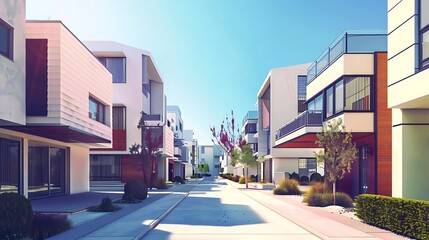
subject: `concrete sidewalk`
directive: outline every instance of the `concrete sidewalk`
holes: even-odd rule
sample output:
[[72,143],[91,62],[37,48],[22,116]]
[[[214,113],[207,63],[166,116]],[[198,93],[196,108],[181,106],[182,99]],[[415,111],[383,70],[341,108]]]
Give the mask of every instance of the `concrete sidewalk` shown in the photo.
[[135,239],[139,239],[150,230],[167,214],[188,195],[188,193],[202,181],[201,179],[187,181],[187,184],[174,184],[170,189],[150,191],[147,199],[138,204],[116,204],[123,208],[117,212],[105,213],[83,212],[73,215],[68,215],[73,224],[72,229],[52,237],[49,239]]
[[302,196],[273,195],[272,191],[263,190],[245,189],[244,185],[229,181],[226,181],[228,184],[238,188],[244,194],[293,222],[322,239],[375,239],[398,240],[404,240],[409,238],[407,238],[397,235],[389,231],[368,225],[358,220],[332,213],[321,208],[315,207],[310,207],[302,203]]

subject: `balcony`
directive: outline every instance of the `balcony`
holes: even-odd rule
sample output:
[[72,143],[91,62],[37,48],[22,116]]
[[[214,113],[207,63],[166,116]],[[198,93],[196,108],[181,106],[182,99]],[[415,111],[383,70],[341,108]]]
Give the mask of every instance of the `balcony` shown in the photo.
[[348,31],[338,37],[323,53],[319,58],[311,64],[307,71],[307,84],[309,84],[318,76],[324,71],[333,63],[344,54],[349,53],[373,53],[377,51],[387,51],[387,34],[383,31],[371,31],[365,30],[364,32],[354,31]]
[[175,147],[174,150],[174,156],[177,157],[181,157],[182,155],[182,151],[179,147]]
[[142,114],[142,120],[147,121],[162,121],[162,116],[160,114],[148,115]]
[[276,141],[277,140],[291,133],[296,131],[301,128],[308,126],[322,126],[323,120],[323,112],[321,111],[313,111],[307,110],[296,117],[290,121],[284,126],[278,130],[276,137]]
[[248,111],[244,118],[243,119],[242,126],[245,126],[245,123],[249,120],[257,120],[258,118],[258,111]]

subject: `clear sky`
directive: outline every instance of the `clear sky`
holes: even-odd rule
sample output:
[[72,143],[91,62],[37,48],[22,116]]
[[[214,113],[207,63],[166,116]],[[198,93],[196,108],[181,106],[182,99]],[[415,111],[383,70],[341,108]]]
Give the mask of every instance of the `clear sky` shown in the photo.
[[241,124],[242,119],[248,110],[256,110],[257,93],[270,69],[314,61],[342,31],[352,29],[387,29],[387,1],[383,0],[27,0],[27,20],[61,20],[80,40],[111,40],[134,46],[151,52],[164,80],[168,104],[180,106],[185,129],[193,129],[200,144],[211,144],[209,125],[219,125],[227,113],[234,109],[236,121]]

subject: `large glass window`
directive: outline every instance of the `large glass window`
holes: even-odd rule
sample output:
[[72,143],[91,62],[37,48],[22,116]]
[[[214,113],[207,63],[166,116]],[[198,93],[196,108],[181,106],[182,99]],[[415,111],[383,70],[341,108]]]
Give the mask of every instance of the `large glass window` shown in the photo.
[[19,192],[20,178],[19,170],[20,162],[20,142],[8,139],[0,138],[0,193],[7,192]]
[[14,58],[13,57],[13,28],[11,27],[6,23],[0,19],[0,55],[2,55],[10,59]]
[[333,115],[334,111],[334,100],[333,91],[333,87],[330,87],[326,92],[327,97],[326,98],[326,117],[329,117]]
[[306,92],[307,80],[307,76],[298,76],[298,100],[306,100]]
[[66,167],[65,153],[65,149],[63,149],[52,147],[30,146],[28,153],[28,192],[29,198],[34,198],[61,194],[65,194],[65,171]]
[[115,106],[113,107],[112,108],[112,115],[113,129],[116,130],[125,130],[126,128],[126,108],[123,106]]
[[95,181],[121,181],[121,156],[111,155],[90,155],[90,180]]
[[112,82],[115,83],[125,83],[126,81],[126,58],[122,57],[98,57],[98,59],[109,71],[112,75]]
[[311,158],[309,159],[299,159],[298,165],[299,173],[300,176],[305,176],[310,177],[313,173],[317,172],[317,164],[316,159]]
[[346,96],[345,97],[345,110],[370,110],[370,94],[371,90],[370,77],[345,77]]
[[344,91],[343,80],[342,80],[335,84],[335,113],[336,113],[340,112],[344,110]]
[[90,118],[102,123],[105,123],[105,107],[103,104],[91,97],[89,99],[89,116]]
[[323,111],[323,94],[318,95],[314,100],[313,100],[308,103],[308,110],[319,111]]

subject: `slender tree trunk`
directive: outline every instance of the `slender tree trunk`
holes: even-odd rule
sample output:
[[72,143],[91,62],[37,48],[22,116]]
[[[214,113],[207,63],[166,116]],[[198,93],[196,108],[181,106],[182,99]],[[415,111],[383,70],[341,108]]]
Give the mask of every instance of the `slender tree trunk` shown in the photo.
[[333,184],[333,204],[336,205],[336,181],[334,181]]
[[245,181],[246,189],[248,189],[248,167],[246,164],[245,169]]
[[152,165],[151,168],[150,184],[150,189],[151,191],[153,186],[154,170],[154,163],[152,154],[150,154],[150,158],[151,164]]

